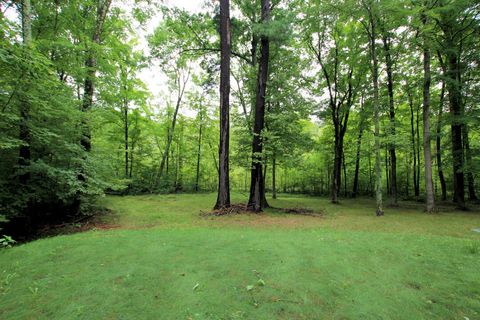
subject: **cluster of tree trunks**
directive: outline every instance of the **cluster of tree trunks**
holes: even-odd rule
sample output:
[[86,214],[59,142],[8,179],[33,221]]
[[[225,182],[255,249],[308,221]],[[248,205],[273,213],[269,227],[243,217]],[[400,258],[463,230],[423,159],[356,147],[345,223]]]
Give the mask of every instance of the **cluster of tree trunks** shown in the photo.
[[[269,40],[267,36],[263,34],[260,40],[261,47],[257,85],[257,91],[254,118],[252,152],[252,167],[251,174],[250,193],[247,208],[254,211],[260,211],[268,206],[265,195],[265,184],[263,170],[263,149],[262,134],[265,124],[266,90],[267,88],[269,61]],[[261,0],[261,17],[262,23],[268,23],[270,16],[270,0]]]

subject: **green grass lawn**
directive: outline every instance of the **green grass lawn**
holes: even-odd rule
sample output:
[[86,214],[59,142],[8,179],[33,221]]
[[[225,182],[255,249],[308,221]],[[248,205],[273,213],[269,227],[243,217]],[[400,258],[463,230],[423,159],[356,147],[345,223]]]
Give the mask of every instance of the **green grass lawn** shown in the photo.
[[[0,319],[461,319],[480,319],[480,235],[470,229],[480,226],[479,211],[457,212],[444,208],[436,215],[425,215],[419,204],[403,202],[399,208],[387,208],[385,217],[374,217],[375,205],[368,199],[348,200],[337,206],[329,204],[327,199],[287,196],[270,203],[276,207],[307,207],[324,214],[321,218],[289,215],[272,210],[260,215],[251,214],[216,217],[202,217],[198,213],[210,210],[216,198],[214,194],[180,195],[106,197],[100,201],[116,214],[103,217],[105,226],[92,231],[44,239],[0,251]],[[242,194],[234,194],[234,201],[246,201]]]

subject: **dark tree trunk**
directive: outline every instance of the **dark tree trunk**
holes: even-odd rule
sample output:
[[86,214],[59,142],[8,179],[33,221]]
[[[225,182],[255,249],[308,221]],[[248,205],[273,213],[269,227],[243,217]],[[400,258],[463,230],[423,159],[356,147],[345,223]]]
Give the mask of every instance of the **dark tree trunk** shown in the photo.
[[[252,160],[251,181],[249,201],[247,205],[248,209],[258,212],[269,206],[265,199],[265,182],[263,179],[262,165],[263,159],[262,154],[263,150],[261,134],[264,128],[265,116],[265,110],[266,92],[268,76],[269,58],[269,40],[267,36],[261,35],[261,55],[260,59],[257,86],[257,92],[255,110],[255,118],[253,134],[254,134],[252,145]],[[261,0],[262,20],[264,24],[268,23],[270,16],[270,0]]]
[[219,175],[217,200],[214,208],[219,209],[231,206],[230,205],[229,163],[229,136],[230,126],[229,115],[230,75],[231,34],[230,17],[230,5],[229,0],[220,0],[220,26],[221,48],[220,95],[220,132],[219,155]]
[[356,154],[355,169],[353,185],[352,192],[352,197],[354,198],[358,195],[359,187],[359,176],[360,164],[361,148],[361,144],[363,132],[363,119],[361,119],[360,122],[360,126],[358,135],[357,140],[357,147]]
[[390,40],[388,36],[384,36],[383,40],[385,55],[386,64],[387,80],[387,84],[389,100],[389,107],[390,129],[391,141],[388,145],[388,149],[390,161],[390,167],[389,184],[390,194],[392,195],[393,203],[395,206],[398,202],[397,189],[396,164],[396,154],[395,137],[396,133],[395,112],[394,100],[393,77],[393,62],[391,57],[390,44]]
[[341,185],[341,172],[342,158],[343,144],[342,137],[340,137],[339,126],[335,124],[335,129],[334,152],[334,164],[333,166],[331,191],[332,199],[331,198],[332,203],[339,203],[339,199],[338,201]]
[[465,209],[464,183],[464,179],[463,164],[464,166],[463,155],[462,130],[463,122],[461,118],[463,114],[463,110],[461,98],[460,83],[460,67],[457,54],[451,49],[447,54],[447,61],[448,65],[447,72],[447,86],[449,93],[449,100],[451,119],[452,123],[451,126],[452,148],[453,167],[454,201],[460,209]]

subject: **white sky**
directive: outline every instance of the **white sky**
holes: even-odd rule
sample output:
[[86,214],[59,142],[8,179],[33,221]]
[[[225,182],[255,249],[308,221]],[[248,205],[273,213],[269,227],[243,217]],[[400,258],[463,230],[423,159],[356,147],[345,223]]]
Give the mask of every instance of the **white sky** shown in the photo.
[[[166,104],[165,98],[168,98],[169,92],[167,81],[167,79],[158,65],[154,64],[148,68],[143,69],[138,75],[141,80],[146,84],[150,92],[153,96],[152,103],[155,107],[165,108]],[[149,51],[148,45],[146,37],[153,32],[160,22],[162,15],[158,14],[150,20],[146,26],[145,31],[140,28],[135,28],[137,35],[140,40],[139,50],[143,50],[147,55]],[[201,11],[204,1],[198,0],[166,0],[162,2],[168,6],[181,8],[193,13]],[[187,116],[195,116],[195,112],[193,110],[186,108],[181,108],[180,113]],[[187,87],[187,92],[189,87]]]

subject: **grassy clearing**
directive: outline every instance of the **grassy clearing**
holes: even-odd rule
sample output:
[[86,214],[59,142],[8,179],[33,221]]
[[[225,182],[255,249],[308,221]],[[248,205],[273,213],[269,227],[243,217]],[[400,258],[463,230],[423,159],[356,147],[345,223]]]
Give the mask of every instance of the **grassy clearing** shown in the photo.
[[[112,209],[116,213],[115,217],[106,217],[105,222],[123,228],[133,229],[154,227],[159,228],[188,228],[194,227],[223,228],[228,227],[237,228],[241,227],[268,228],[329,228],[337,230],[419,234],[423,234],[475,238],[480,239],[480,234],[473,233],[472,229],[480,226],[480,210],[476,208],[469,212],[455,211],[453,207],[440,207],[439,213],[430,215],[423,213],[423,205],[415,202],[402,202],[400,207],[386,208],[386,216],[381,218],[375,217],[375,203],[370,199],[363,198],[352,200],[345,200],[339,205],[334,205],[326,198],[286,195],[282,195],[280,200],[268,200],[273,207],[282,208],[294,208],[299,207],[308,208],[320,213],[324,213],[324,218],[288,215],[273,209],[267,210],[267,214],[258,215],[254,214],[204,218],[199,216],[199,212],[207,212],[212,209],[215,199],[215,194],[176,194],[178,195],[109,197],[102,199],[101,204]],[[246,203],[246,195],[237,193],[232,195],[232,202],[239,203]]]
[[[447,211],[431,216],[420,213],[412,207],[389,209],[385,218],[373,217],[374,204],[367,200],[345,201],[341,206],[331,206],[325,198],[289,197],[271,203],[278,207],[307,207],[325,213],[323,218],[287,215],[271,210],[267,214],[204,218],[199,216],[200,210],[209,210],[213,203],[214,194],[124,197],[107,197],[101,201],[116,212],[115,216],[105,218],[105,223],[117,225],[117,230],[100,230],[40,240],[0,252],[0,319],[453,319],[480,319],[480,234],[472,233],[471,228],[480,227],[480,215],[473,212],[466,213]],[[245,201],[241,194],[237,194],[234,201]]]

